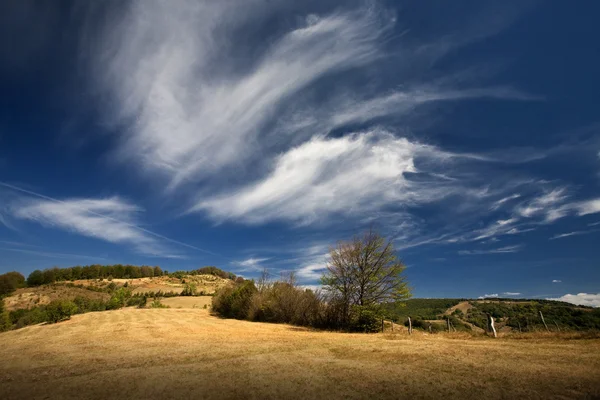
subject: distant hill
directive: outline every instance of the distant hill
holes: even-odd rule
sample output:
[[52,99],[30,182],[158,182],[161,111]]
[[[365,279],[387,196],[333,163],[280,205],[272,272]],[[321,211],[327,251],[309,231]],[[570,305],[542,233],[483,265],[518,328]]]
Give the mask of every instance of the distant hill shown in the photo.
[[431,324],[434,329],[445,329],[444,323],[449,318],[453,326],[460,330],[487,329],[487,314],[495,318],[497,330],[508,331],[514,330],[524,332],[531,331],[546,330],[540,316],[541,311],[549,330],[556,331],[561,329],[578,330],[600,330],[600,308],[594,308],[574,305],[569,303],[549,300],[530,299],[410,299],[402,302],[385,304],[384,309],[387,317],[399,323],[404,323],[409,316],[413,321],[413,326],[426,329]]

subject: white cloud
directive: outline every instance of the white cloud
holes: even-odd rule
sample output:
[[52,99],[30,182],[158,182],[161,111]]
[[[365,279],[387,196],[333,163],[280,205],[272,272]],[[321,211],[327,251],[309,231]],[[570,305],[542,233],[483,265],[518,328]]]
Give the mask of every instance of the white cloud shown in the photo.
[[484,294],[484,295],[477,298],[481,299],[492,298],[496,298],[500,296],[496,293],[497,294]]
[[142,209],[117,197],[102,199],[71,199],[63,201],[49,200],[25,200],[13,205],[13,212],[15,217],[37,222],[46,226],[55,227],[113,243],[130,244],[138,252],[142,254],[165,257],[180,257],[173,254],[157,239],[159,235],[135,226],[135,217]]
[[241,267],[240,271],[257,271],[263,269],[263,266],[260,264],[268,260],[271,258],[254,258],[253,257],[240,261],[234,261],[230,264]]
[[480,250],[464,250],[458,251],[458,255],[474,255],[495,254],[514,253],[520,251],[523,246],[521,245],[515,245],[511,246],[507,246],[499,248],[494,249]]
[[504,294],[502,295],[509,296],[519,296],[522,294],[518,292],[505,292],[501,294]]
[[254,2],[195,2],[187,1],[172,3],[145,1],[135,1],[119,24],[108,26],[103,48],[105,79],[99,83],[115,98],[122,113],[118,119],[135,118],[135,123],[125,140],[123,154],[137,159],[147,168],[166,172],[173,188],[187,180],[196,180],[210,175],[228,165],[237,165],[260,150],[258,138],[269,118],[274,115],[278,107],[301,89],[327,74],[364,65],[380,57],[378,41],[393,23],[372,8],[320,16],[310,15],[303,24],[274,40],[264,41],[258,49],[264,52],[257,59],[238,65],[223,63],[235,61],[235,54],[229,54],[237,40],[238,29],[261,20],[258,14],[270,12]]
[[553,240],[563,238],[574,236],[590,234],[591,233],[598,232],[597,228],[592,230],[584,231],[576,231],[559,234],[555,235],[548,240]]
[[555,298],[548,298],[548,300],[553,300],[566,302],[574,304],[579,305],[594,307],[600,307],[600,293],[596,294],[578,293],[580,294],[566,294],[562,296]]
[[563,283],[561,282],[563,281],[554,279],[553,281],[552,279],[552,283]]
[[296,271],[297,275],[301,280],[308,281],[315,281],[319,280],[326,269],[326,263],[318,263],[316,264],[306,265],[300,268]]
[[[387,204],[407,206],[437,201],[459,190],[455,186],[433,178],[426,181],[409,180],[406,173],[428,173],[444,167],[455,156],[434,147],[408,141],[380,130],[332,139],[317,137],[281,155],[276,162],[272,172],[264,179],[239,190],[200,200],[193,210],[203,210],[216,220],[232,218],[252,223],[258,223],[279,219],[306,222],[310,222],[335,214],[347,216],[359,211],[364,216],[365,212],[376,210]],[[423,170],[419,170],[415,165],[416,161],[423,165]]]
[[576,205],[577,211],[578,209],[578,214],[582,216],[585,215],[596,213],[600,213],[600,199],[595,199],[591,200],[578,203]]

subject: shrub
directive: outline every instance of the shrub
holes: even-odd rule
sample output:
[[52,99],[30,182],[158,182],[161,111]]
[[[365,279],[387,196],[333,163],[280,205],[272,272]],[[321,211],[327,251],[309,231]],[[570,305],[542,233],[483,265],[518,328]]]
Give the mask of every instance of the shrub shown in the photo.
[[49,303],[46,307],[46,311],[48,322],[55,323],[65,320],[69,320],[71,316],[77,312],[77,307],[74,302],[67,300],[56,300]]
[[136,306],[139,308],[143,308],[146,306],[147,302],[147,297],[145,296],[134,296],[130,298],[127,301],[126,305],[129,306]]
[[196,295],[197,287],[195,283],[194,282],[190,282],[186,284],[182,292],[181,291],[181,296],[192,296]]
[[352,310],[352,314],[349,329],[353,331],[362,332],[376,332],[380,331],[381,327],[381,323],[382,317],[377,309],[363,306],[354,306]]
[[125,288],[120,288],[114,292],[109,301],[106,308],[110,310],[113,309],[118,309],[124,307],[127,303],[128,300],[131,296],[131,291]]
[[152,308],[170,308],[170,307],[161,303],[159,299],[154,299],[150,306]]
[[213,299],[213,309],[220,314],[226,317],[241,319],[248,319],[248,318],[252,297],[257,291],[253,281],[243,281],[245,282],[234,286],[227,286],[219,290]]

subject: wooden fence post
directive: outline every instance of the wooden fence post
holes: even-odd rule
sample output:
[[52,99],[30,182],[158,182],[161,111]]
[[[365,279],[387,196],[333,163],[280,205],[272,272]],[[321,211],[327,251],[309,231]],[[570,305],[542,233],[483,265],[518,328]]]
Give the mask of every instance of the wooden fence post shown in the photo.
[[384,331],[384,320],[382,317],[381,326],[381,330],[383,334]]
[[493,315],[492,317],[490,313],[490,315],[488,315],[489,319],[489,325],[493,333],[495,338],[497,338],[497,335],[494,324],[494,320]]
[[549,332],[549,329],[545,321],[543,316],[542,311],[539,311],[539,314],[544,325],[547,331]]
[[448,333],[450,333],[450,321],[448,316],[447,318],[447,325]]
[[408,330],[410,336],[412,333],[412,324],[411,319],[412,318],[408,317],[409,328]]
[[518,323],[519,332],[522,333],[521,326],[519,321],[517,321]]
[[428,328],[430,335],[432,332],[432,326],[431,322],[429,322]]

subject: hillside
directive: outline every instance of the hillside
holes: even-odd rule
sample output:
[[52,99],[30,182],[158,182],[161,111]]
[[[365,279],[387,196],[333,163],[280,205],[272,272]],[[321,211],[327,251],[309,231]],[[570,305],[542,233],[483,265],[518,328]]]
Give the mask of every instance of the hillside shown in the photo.
[[600,395],[600,341],[593,339],[570,340],[540,337],[535,340],[494,339],[482,337],[476,340],[464,335],[349,334],[315,331],[282,324],[255,323],[217,318],[202,309],[128,309],[72,316],[71,320],[52,325],[39,325],[0,334],[3,350],[0,362],[0,398],[21,399],[39,398],[92,399],[117,398],[194,398],[316,399],[401,398],[592,398]]
[[33,307],[46,305],[55,300],[63,299],[72,300],[81,297],[92,300],[100,300],[107,301],[114,290],[127,286],[133,295],[147,294],[151,297],[158,293],[180,295],[186,285],[191,283],[195,284],[198,295],[211,295],[219,288],[232,281],[213,275],[205,274],[203,275],[184,275],[180,278],[167,276],[131,279],[97,279],[65,281],[33,287],[22,288],[18,289],[4,299],[5,308],[9,311],[21,309],[29,309]]
[[503,332],[518,331],[522,332],[546,330],[539,313],[542,312],[549,331],[572,330],[600,330],[600,309],[578,306],[568,303],[554,301],[534,299],[487,299],[483,300],[463,299],[410,299],[402,302],[386,304],[384,307],[387,317],[399,323],[404,323],[410,316],[416,328],[428,328],[431,323],[434,330],[441,330],[446,329],[445,321],[449,318],[453,326],[459,330],[484,331],[487,327],[487,315],[494,317],[497,330]]

